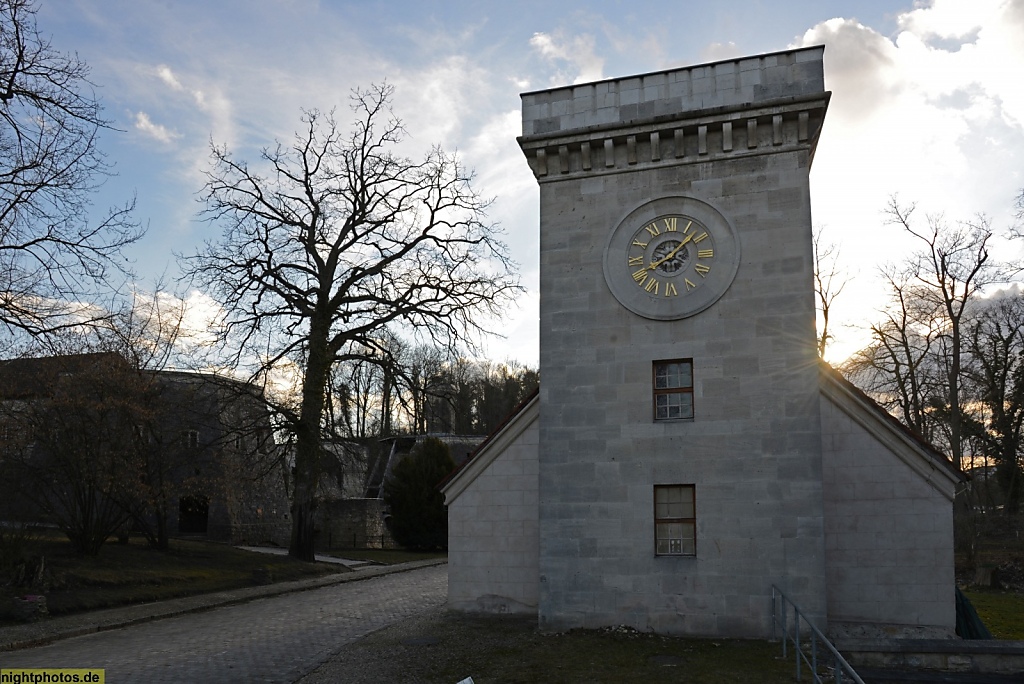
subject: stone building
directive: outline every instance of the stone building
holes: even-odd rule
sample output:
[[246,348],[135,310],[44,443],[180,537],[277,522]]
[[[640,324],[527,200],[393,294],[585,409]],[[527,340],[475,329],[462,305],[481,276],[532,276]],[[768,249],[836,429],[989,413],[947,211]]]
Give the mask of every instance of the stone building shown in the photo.
[[[83,458],[92,449],[109,449],[114,444],[133,444],[122,452],[131,462],[123,471],[145,482],[139,494],[151,499],[148,510],[163,509],[168,535],[193,535],[235,543],[287,543],[290,527],[285,465],[274,442],[268,410],[255,388],[240,382],[209,374],[168,371],[137,371],[115,352],[0,360],[0,461],[13,462],[14,449],[28,466],[45,463],[53,449],[74,449],[83,442],[95,442],[82,451]],[[107,402],[106,392],[119,392],[125,414],[115,422],[93,419]],[[19,510],[5,510],[2,515],[33,519],[32,502],[18,501]],[[155,519],[147,516],[147,524],[157,525]],[[50,434],[58,430],[69,433],[64,436]]]
[[955,625],[952,502],[960,476],[944,457],[907,432],[863,394],[817,360],[809,174],[830,94],[824,90],[822,46],[523,94],[522,150],[540,186],[540,390],[444,486],[449,512],[449,603],[454,609],[536,613],[543,630],[618,624],[666,633],[764,637],[771,634],[771,586],[780,587],[822,629],[902,629],[918,635],[951,634]]
[[383,498],[384,483],[399,462],[410,456],[413,450],[429,437],[438,438],[448,446],[452,457],[457,465],[464,463],[485,438],[475,435],[435,434],[394,436],[368,442],[336,441],[325,443],[325,472],[318,490],[319,504],[316,523],[317,547],[324,549],[349,548],[393,548],[397,546],[388,527],[390,512]]

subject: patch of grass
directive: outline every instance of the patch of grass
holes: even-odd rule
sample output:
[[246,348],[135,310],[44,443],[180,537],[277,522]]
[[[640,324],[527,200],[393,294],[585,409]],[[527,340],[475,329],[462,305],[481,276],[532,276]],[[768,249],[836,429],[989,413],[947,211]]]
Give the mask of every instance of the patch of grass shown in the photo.
[[419,560],[446,558],[447,552],[423,552],[398,549],[361,549],[345,550],[333,549],[323,553],[330,556],[353,560],[362,560],[387,565],[409,562]]
[[329,663],[300,681],[304,684],[338,681],[360,684],[382,681],[450,684],[471,676],[476,684],[559,682],[581,682],[608,684],[699,682],[703,684],[788,684],[794,681],[794,661],[781,659],[780,644],[751,640],[673,638],[621,629],[579,630],[547,635],[536,631],[536,617],[500,616],[474,616],[450,612],[406,621],[372,634],[343,649]]
[[992,590],[974,589],[964,592],[988,629],[996,639],[1017,640],[1024,640],[1024,595],[1017,593]]
[[127,545],[112,543],[105,544],[97,557],[82,557],[73,553],[69,543],[59,532],[48,532],[35,542],[34,553],[45,557],[49,587],[46,592],[48,609],[52,616],[244,587],[255,584],[254,574],[258,569],[274,583],[347,571],[343,566],[325,563],[308,564],[287,557],[246,551],[223,544],[193,540],[172,539],[169,551],[157,551],[148,547],[143,539],[133,540]]

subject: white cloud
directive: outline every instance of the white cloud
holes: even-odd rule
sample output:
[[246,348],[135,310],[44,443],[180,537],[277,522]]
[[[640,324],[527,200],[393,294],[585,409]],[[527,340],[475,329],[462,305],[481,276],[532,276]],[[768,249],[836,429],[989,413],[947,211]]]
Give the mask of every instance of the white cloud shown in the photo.
[[552,83],[563,84],[570,79],[572,83],[582,83],[603,79],[604,59],[595,53],[595,38],[588,34],[566,37],[560,30],[552,34],[540,32],[534,34],[530,41],[530,46],[544,58],[555,64],[566,63],[570,71],[569,75],[560,71],[551,78]]
[[182,91],[185,89],[169,67],[165,65],[161,65],[156,68],[156,75],[167,85],[176,91]]
[[154,123],[146,112],[139,111],[135,113],[135,121],[134,125],[135,129],[147,136],[164,143],[169,143],[182,136],[178,133],[170,130],[162,125]]
[[208,108],[206,97],[202,90],[188,89],[183,85],[177,76],[169,66],[162,64],[155,68],[155,73],[159,79],[169,87],[176,92],[187,93],[198,107],[205,112]]
[[1008,227],[1012,198],[1024,183],[1021,161],[1024,154],[1024,89],[1019,88],[1019,74],[1024,72],[1024,49],[1018,36],[1024,35],[1024,3],[1001,3],[983,0],[969,4],[939,0],[898,17],[899,32],[891,39],[851,19],[831,19],[805,32],[800,44],[825,44],[825,82],[832,96],[811,176],[815,224],[826,227],[826,240],[840,243],[845,269],[859,286],[837,300],[838,319],[871,322],[886,299],[876,267],[885,262],[897,263],[916,245],[895,227],[886,223],[882,212],[890,195],[898,194],[904,202],[918,202],[922,213],[944,213],[952,223],[984,212],[993,217],[996,230]]
[[701,50],[701,60],[705,62],[711,62],[724,60],[740,56],[742,52],[734,42],[731,41],[726,43],[712,43]]
[[453,149],[465,136],[464,128],[479,112],[481,105],[489,100],[491,76],[464,55],[452,55],[422,67],[401,72],[393,79],[389,79],[396,87],[394,107],[406,124],[409,134],[409,146],[422,150],[436,144]]

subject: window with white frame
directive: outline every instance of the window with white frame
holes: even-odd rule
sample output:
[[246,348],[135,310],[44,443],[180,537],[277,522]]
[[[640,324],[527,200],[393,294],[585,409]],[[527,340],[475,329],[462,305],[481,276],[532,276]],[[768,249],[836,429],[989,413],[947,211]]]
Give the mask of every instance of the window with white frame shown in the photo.
[[199,444],[198,437],[198,430],[186,430],[181,432],[181,441],[183,448],[191,450],[198,449]]
[[696,556],[695,491],[695,485],[654,485],[655,529],[655,549],[656,555]]
[[655,421],[682,420],[693,419],[693,366],[692,359],[676,359],[678,360],[657,361],[653,362],[653,385],[654,417]]

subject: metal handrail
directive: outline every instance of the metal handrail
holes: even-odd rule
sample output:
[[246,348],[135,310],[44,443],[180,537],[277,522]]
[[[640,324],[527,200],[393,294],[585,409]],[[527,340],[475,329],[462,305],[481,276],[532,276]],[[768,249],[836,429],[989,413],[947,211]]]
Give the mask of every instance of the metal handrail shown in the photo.
[[[773,584],[772,587],[772,630],[773,640],[777,638],[777,626],[781,621],[783,658],[787,657],[788,641],[794,644],[796,671],[796,680],[801,682],[802,672],[802,663],[807,665],[812,675],[812,679],[815,684],[823,684],[824,681],[818,671],[818,647],[821,643],[832,656],[834,667],[834,681],[838,684],[842,684],[844,675],[849,675],[855,684],[864,684],[863,680],[820,630],[811,623],[795,603]],[[800,640],[801,630],[801,619],[810,630],[810,645],[802,648]],[[791,637],[787,624],[787,604],[792,606],[794,617],[794,629]]]

